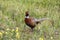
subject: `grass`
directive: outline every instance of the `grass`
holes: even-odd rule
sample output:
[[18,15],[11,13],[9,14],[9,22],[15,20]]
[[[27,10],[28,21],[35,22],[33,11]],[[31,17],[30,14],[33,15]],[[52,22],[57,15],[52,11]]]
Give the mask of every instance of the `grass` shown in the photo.
[[[0,40],[60,40],[60,0],[0,0]],[[33,32],[30,32],[30,28],[29,27],[25,25],[24,21],[25,13],[28,9],[30,13],[30,17],[31,16],[38,18],[48,17],[49,18],[52,20],[53,20],[54,23],[49,22],[51,21],[45,21],[40,24],[38,24],[35,28]],[[52,27],[51,23],[52,24],[54,25]]]

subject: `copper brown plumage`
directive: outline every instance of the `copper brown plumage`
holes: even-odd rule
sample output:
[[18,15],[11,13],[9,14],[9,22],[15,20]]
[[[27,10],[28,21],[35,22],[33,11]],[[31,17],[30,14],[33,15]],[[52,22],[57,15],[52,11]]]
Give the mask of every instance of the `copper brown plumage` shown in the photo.
[[33,29],[36,25],[36,24],[40,23],[45,20],[50,18],[45,18],[39,19],[33,18],[29,16],[29,11],[26,11],[25,14],[25,22],[27,26],[29,26],[33,31]]

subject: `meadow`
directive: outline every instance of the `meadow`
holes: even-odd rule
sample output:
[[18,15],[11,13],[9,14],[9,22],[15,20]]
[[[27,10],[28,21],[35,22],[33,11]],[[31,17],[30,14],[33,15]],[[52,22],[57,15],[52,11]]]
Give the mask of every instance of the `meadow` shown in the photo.
[[[0,40],[60,40],[60,0],[0,0]],[[49,20],[44,21],[40,24],[39,24],[35,27],[33,32],[31,32],[29,27],[25,24],[24,20],[25,16],[25,12],[28,10],[30,12],[30,16],[32,16],[36,18],[42,18],[46,17],[50,18],[53,22],[47,21]]]

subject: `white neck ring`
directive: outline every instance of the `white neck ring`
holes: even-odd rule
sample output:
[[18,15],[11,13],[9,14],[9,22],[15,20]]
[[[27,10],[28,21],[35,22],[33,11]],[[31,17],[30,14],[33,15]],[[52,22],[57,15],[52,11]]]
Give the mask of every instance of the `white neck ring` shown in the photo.
[[29,18],[29,16],[25,16],[25,18]]

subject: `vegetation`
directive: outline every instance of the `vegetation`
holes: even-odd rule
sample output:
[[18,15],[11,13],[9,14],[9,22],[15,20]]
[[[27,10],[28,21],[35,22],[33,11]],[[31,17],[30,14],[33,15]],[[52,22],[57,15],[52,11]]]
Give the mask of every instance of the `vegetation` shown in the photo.
[[[0,0],[0,40],[60,40],[60,0]],[[48,22],[48,20],[43,22],[42,23],[37,25],[34,30],[35,31],[31,32],[29,27],[25,25],[24,21],[25,13],[28,9],[29,11],[31,16],[38,18],[48,17],[49,18],[54,21],[53,22],[52,24],[49,20]]]

